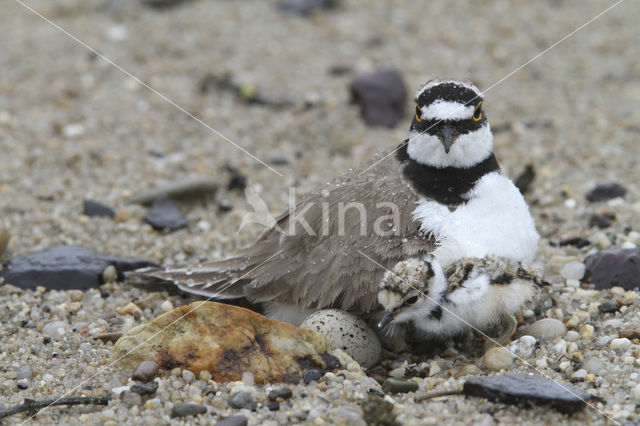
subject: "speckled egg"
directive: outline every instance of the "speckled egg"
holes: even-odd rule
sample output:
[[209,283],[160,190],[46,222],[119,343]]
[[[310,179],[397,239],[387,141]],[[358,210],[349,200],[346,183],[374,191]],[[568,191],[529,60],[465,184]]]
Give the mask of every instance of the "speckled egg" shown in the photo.
[[369,368],[376,364],[380,358],[381,354],[381,346],[378,338],[371,328],[361,319],[352,314],[337,309],[319,310],[310,315],[304,320],[300,326],[306,328],[314,330],[324,335],[330,344],[335,348],[341,349],[348,354],[364,368]]

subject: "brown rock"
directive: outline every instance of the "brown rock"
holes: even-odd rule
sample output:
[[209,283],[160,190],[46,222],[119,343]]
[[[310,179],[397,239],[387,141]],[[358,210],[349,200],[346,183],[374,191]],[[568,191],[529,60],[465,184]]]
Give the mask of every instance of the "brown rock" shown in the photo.
[[636,339],[640,339],[640,330],[629,329],[625,329],[620,332],[619,335],[620,338],[627,338],[631,340]]
[[285,381],[298,382],[305,369],[327,369],[327,363],[333,364],[335,358],[327,353],[331,349],[324,336],[314,331],[293,326],[289,324],[269,319],[250,310],[214,302],[195,302],[190,305],[177,308],[160,316],[149,322],[130,329],[115,343],[111,358],[123,369],[133,369],[143,361],[155,361],[165,370],[181,367],[190,370],[197,376],[203,371],[210,371],[214,381],[240,381],[244,372],[252,372],[256,383]]

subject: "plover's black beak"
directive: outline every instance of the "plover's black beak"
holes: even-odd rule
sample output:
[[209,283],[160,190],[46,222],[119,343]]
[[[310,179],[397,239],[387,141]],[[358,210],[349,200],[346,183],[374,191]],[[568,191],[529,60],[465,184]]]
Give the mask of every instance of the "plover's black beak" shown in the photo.
[[446,124],[444,124],[440,129],[438,136],[440,140],[443,145],[445,152],[448,154],[457,136],[457,132],[453,126]]
[[378,328],[381,329],[383,328],[391,322],[394,318],[393,313],[385,310],[383,316],[378,324]]

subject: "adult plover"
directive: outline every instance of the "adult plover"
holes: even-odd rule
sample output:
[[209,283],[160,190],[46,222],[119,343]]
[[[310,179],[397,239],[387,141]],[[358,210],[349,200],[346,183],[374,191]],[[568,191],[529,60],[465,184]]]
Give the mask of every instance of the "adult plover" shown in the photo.
[[445,266],[461,257],[484,257],[487,253],[529,263],[533,259],[539,238],[525,201],[513,183],[502,174],[493,152],[493,139],[483,106],[483,93],[468,80],[437,80],[428,81],[416,94],[416,112],[410,127],[410,137],[397,147],[378,154],[367,163],[314,190],[277,218],[274,225],[263,233],[254,244],[223,260],[185,268],[146,271],[140,275],[171,281],[184,291],[219,299],[244,298],[256,303],[264,303],[267,316],[297,324],[312,310],[333,307],[365,315],[379,308],[377,298],[379,283],[386,270],[402,260],[431,253]]
[[378,325],[379,329],[390,325],[390,334],[403,331],[398,326],[411,322],[419,335],[437,337],[448,337],[470,328],[483,329],[502,320],[510,320],[512,327],[508,334],[512,335],[515,328],[513,316],[539,289],[548,284],[540,278],[536,272],[526,267],[520,261],[488,255],[482,258],[464,258],[454,262],[444,269],[434,256],[428,255],[422,258],[414,258],[399,262],[392,270],[386,272],[379,288],[378,299],[385,311]]

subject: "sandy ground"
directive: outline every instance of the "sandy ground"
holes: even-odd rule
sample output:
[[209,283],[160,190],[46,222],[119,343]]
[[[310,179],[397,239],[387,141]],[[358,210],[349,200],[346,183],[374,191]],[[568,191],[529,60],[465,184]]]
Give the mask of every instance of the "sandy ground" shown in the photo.
[[[407,424],[452,423],[466,424],[607,423],[601,412],[621,423],[639,421],[638,344],[622,352],[609,350],[608,343],[621,329],[640,329],[640,308],[634,296],[626,310],[605,317],[620,321],[604,326],[589,306],[625,295],[615,291],[585,292],[568,286],[557,272],[567,260],[581,260],[591,250],[640,244],[640,190],[637,171],[640,157],[640,49],[639,4],[624,2],[502,82],[504,77],[614,3],[599,1],[570,2],[482,1],[471,5],[440,1],[347,1],[335,10],[319,12],[308,19],[280,14],[272,1],[190,1],[172,9],[154,10],[132,1],[28,0],[31,7],[266,163],[277,156],[289,159],[288,165],[273,165],[279,176],[15,1],[6,0],[0,18],[0,219],[12,235],[6,259],[58,244],[77,244],[122,257],[144,258],[168,265],[217,259],[254,239],[259,228],[235,233],[248,207],[241,192],[225,190],[227,163],[239,168],[275,212],[286,207],[289,185],[302,193],[353,166],[377,151],[397,144],[406,137],[413,104],[407,99],[407,120],[392,130],[366,127],[349,101],[348,83],[359,73],[392,66],[402,72],[410,91],[434,76],[471,77],[486,92],[485,109],[496,134],[496,155],[507,175],[515,177],[531,162],[538,172],[527,198],[542,236],[538,261],[546,264],[557,305],[543,315],[568,321],[575,316],[595,327],[595,336],[575,343],[583,356],[600,358],[608,368],[593,382],[576,383],[607,400],[570,418],[545,409],[525,409],[458,397],[417,404],[406,394],[395,399],[400,421]],[[126,383],[127,373],[104,367],[111,347],[72,331],[87,328],[89,335],[138,323],[129,316],[103,319],[130,301],[149,299],[140,322],[156,316],[164,299],[180,306],[190,300],[117,284],[105,300],[97,289],[82,296],[83,309],[69,313],[70,293],[3,292],[1,297],[0,402],[8,407],[28,397],[39,399],[76,389],[73,394],[98,394]],[[162,379],[157,404],[115,400],[110,407],[50,408],[35,419],[43,423],[168,422],[172,403],[198,399],[210,408],[208,415],[186,421],[204,424],[240,411],[229,407],[224,384],[185,384],[179,374]],[[146,210],[124,203],[131,193],[193,174],[218,178],[223,186],[217,197],[235,208],[224,215],[213,204],[184,207],[190,228],[169,234],[159,234],[140,221]],[[346,419],[359,424],[357,402],[366,395],[366,385],[355,379],[297,387],[290,405],[276,412],[240,410],[254,425],[266,422],[338,423]],[[232,93],[214,90],[201,95],[197,84],[208,73],[230,73],[234,80],[272,98],[293,100],[295,105],[281,109],[246,105]],[[421,389],[456,387],[463,379],[449,376],[466,364],[482,365],[482,360],[460,353],[438,359],[444,372],[421,383]],[[583,197],[595,183],[617,181],[629,190],[625,200],[590,205]],[[90,198],[109,204],[121,212],[123,221],[82,217],[82,200]],[[43,345],[42,325],[57,320],[67,321],[70,330],[65,338]],[[613,211],[618,218],[606,231],[587,227],[590,214]],[[552,246],[548,243],[579,235],[596,243],[583,249]],[[17,389],[15,372],[26,364],[34,370],[27,389]],[[560,358],[551,342],[537,350],[531,360]],[[552,378],[567,380],[571,374],[547,368]],[[339,76],[330,72],[337,66],[351,70]],[[528,371],[519,360],[511,371]],[[21,423],[27,417],[13,416],[7,422]],[[257,386],[258,400],[267,392]],[[36,328],[23,327],[30,320]]]

